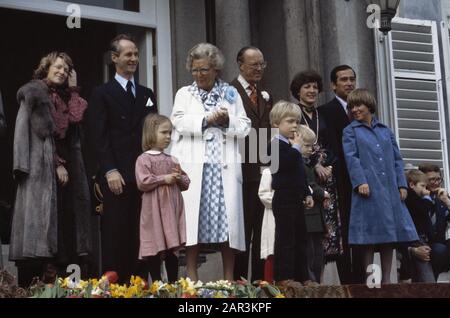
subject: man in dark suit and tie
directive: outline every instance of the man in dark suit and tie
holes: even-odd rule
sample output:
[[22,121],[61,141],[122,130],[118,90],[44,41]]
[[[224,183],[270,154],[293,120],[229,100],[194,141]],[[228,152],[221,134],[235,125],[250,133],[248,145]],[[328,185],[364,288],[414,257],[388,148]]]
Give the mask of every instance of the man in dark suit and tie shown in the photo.
[[101,221],[101,235],[102,271],[117,271],[120,282],[128,282],[131,275],[142,275],[142,265],[138,262],[140,209],[141,199],[136,185],[135,172],[135,161],[142,151],[141,145],[143,120],[149,114],[157,111],[155,95],[150,89],[136,83],[134,77],[139,61],[138,49],[134,40],[131,36],[121,34],[111,41],[111,58],[117,70],[114,79],[94,89],[89,104],[89,127],[99,169],[99,178],[104,198],[104,210]]
[[326,120],[329,128],[331,129],[330,134],[331,138],[330,142],[333,152],[337,155],[338,159],[336,173],[338,193],[338,198],[344,253],[336,262],[341,284],[362,283],[365,276],[361,271],[362,266],[357,251],[350,252],[348,244],[348,232],[351,204],[351,198],[352,188],[346,166],[342,144],[343,129],[352,121],[351,114],[347,106],[347,96],[355,89],[356,81],[356,73],[349,65],[340,65],[333,69],[330,76],[332,88],[336,97],[326,104],[321,106],[320,109]]
[[[251,281],[263,279],[264,273],[264,262],[260,257],[261,233],[262,222],[264,213],[264,208],[258,196],[259,185],[261,178],[261,170],[263,167],[261,163],[259,154],[260,145],[265,153],[270,136],[270,123],[269,116],[272,106],[272,98],[260,85],[266,65],[263,54],[258,48],[249,46],[241,49],[238,53],[237,57],[240,73],[231,83],[238,91],[242,99],[247,116],[251,119],[252,127],[256,133],[251,133],[245,139],[245,161],[242,166],[243,176],[243,196],[245,231],[246,243],[246,252],[236,255],[234,275],[235,279],[239,279],[242,277],[250,279],[248,274],[249,250],[251,243]],[[266,129],[266,137],[263,144],[260,144],[260,140],[265,135],[260,133]]]

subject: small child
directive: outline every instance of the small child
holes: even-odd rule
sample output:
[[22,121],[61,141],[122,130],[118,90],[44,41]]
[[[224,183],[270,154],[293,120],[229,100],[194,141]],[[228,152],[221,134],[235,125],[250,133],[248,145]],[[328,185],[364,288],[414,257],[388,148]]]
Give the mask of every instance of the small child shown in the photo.
[[272,177],[270,169],[267,168],[263,170],[260,182],[258,193],[260,200],[265,207],[261,231],[261,237],[260,258],[265,260],[264,267],[264,280],[271,283],[273,282],[273,268],[275,229],[275,221],[272,209],[272,201],[274,192],[271,185],[272,183]]
[[302,138],[301,149],[304,165],[309,187],[313,190],[314,207],[309,209],[305,209],[305,217],[307,236],[307,254],[308,272],[310,281],[314,283],[320,283],[324,267],[324,249],[323,242],[326,231],[324,208],[329,202],[330,196],[323,188],[318,185],[315,172],[314,165],[309,159],[313,154],[313,147],[316,140],[316,135],[310,128],[304,125],[300,125],[298,132]]
[[138,189],[143,192],[140,222],[140,242],[139,259],[147,259],[152,280],[161,280],[161,260],[165,261],[167,275],[170,282],[178,281],[178,259],[174,252],[186,243],[186,233],[184,204],[181,192],[188,189],[190,181],[188,177],[181,169],[175,158],[163,152],[169,145],[171,140],[172,124],[169,118],[157,114],[147,115],[144,121],[142,146],[144,152],[136,161],[136,179]]
[[409,244],[402,244],[400,250],[402,255],[402,259],[400,271],[401,275],[400,279],[404,280],[411,277],[413,282],[424,282],[431,283],[436,282],[431,264],[431,249],[429,245],[433,230],[431,220],[429,213],[433,208],[433,204],[430,193],[427,189],[427,178],[425,174],[419,170],[409,170],[406,174],[408,185],[408,194],[405,203],[410,213],[420,240]]
[[307,183],[302,157],[300,152],[301,138],[297,131],[301,116],[301,111],[297,105],[286,101],[279,101],[273,108],[270,114],[271,127],[278,128],[278,134],[274,137],[269,145],[268,152],[271,158],[272,188],[274,192],[272,203],[273,213],[275,220],[274,265],[274,279],[280,287],[293,287],[298,286],[298,282],[304,282],[308,280],[308,275],[306,257],[306,233],[304,211],[304,207],[311,208],[315,205]]

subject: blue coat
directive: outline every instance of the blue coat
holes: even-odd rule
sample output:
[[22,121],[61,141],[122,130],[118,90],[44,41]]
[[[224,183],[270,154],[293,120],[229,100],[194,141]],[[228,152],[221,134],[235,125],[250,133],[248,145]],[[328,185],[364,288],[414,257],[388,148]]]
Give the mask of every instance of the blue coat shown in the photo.
[[[343,130],[343,148],[347,166],[353,189],[349,229],[349,244],[360,245],[416,241],[418,237],[414,224],[404,202],[400,200],[399,188],[408,189],[403,169],[403,163],[393,132],[374,117],[371,128],[365,124],[355,120]],[[358,194],[358,186],[368,183],[370,190],[370,196],[366,198]]]

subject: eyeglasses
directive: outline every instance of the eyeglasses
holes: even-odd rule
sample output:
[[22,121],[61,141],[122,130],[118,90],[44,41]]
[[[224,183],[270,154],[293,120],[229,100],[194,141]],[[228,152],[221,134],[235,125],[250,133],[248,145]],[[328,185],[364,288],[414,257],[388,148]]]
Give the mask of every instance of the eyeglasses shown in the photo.
[[196,75],[200,73],[202,75],[207,75],[211,68],[201,68],[199,69],[192,69],[191,72],[192,75]]
[[434,178],[429,178],[428,181],[434,183],[440,183],[442,182],[442,178],[441,177],[438,177]]
[[267,66],[267,62],[263,61],[265,62],[259,63],[250,64],[242,63],[243,64],[244,64],[248,66],[252,69],[265,69]]

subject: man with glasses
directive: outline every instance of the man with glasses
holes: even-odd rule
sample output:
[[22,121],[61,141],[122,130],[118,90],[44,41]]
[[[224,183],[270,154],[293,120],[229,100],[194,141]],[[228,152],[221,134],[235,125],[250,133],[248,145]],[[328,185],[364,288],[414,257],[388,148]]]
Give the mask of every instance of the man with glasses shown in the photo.
[[450,220],[449,212],[450,204],[450,199],[447,191],[441,187],[442,179],[440,168],[438,166],[431,164],[423,164],[419,166],[419,170],[425,173],[428,181],[427,188],[430,191],[433,202],[433,208],[430,212],[430,215],[432,227],[432,236],[430,240],[431,244],[431,261],[436,279],[438,278],[439,274],[450,270],[450,240],[446,238],[446,232],[448,223]]
[[[235,263],[234,278],[239,279],[242,277],[250,279],[248,271],[249,253],[250,244],[251,246],[251,281],[263,279],[264,273],[264,262],[260,257],[261,233],[262,223],[264,212],[264,208],[258,196],[259,185],[263,168],[259,157],[260,147],[264,147],[261,153],[265,153],[270,136],[270,125],[269,114],[272,108],[272,98],[269,93],[262,88],[261,83],[267,64],[262,53],[258,48],[251,46],[241,48],[237,55],[237,61],[240,72],[239,76],[230,83],[238,90],[242,99],[246,113],[252,123],[252,132],[245,139],[245,150],[242,167],[243,175],[243,198],[246,245],[246,252],[236,255]],[[261,145],[260,141],[260,137],[265,139]]]

